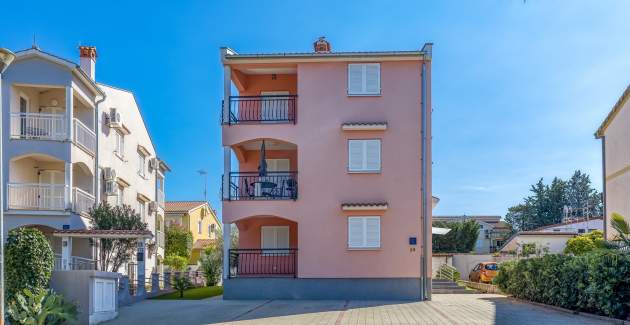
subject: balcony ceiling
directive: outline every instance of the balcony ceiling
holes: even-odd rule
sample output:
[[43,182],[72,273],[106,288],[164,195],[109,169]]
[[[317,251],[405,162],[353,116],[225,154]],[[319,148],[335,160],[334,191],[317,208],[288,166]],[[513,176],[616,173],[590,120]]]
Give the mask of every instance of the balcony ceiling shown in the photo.
[[247,75],[258,75],[279,74],[297,74],[297,67],[275,67],[255,68],[251,68],[240,68],[238,70]]
[[[269,139],[265,139],[265,146],[266,150],[296,150],[298,147],[294,144],[277,140]],[[240,145],[242,149],[247,150],[260,150],[262,142],[262,140],[255,140],[244,143]]]

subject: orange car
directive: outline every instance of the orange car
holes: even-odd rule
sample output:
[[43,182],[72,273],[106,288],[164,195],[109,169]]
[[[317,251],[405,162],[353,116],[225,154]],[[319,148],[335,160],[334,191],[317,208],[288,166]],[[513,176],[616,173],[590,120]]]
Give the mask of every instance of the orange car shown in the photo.
[[498,266],[496,262],[484,262],[476,265],[472,270],[469,275],[469,280],[472,282],[481,282],[488,283],[492,282],[492,279],[497,275],[498,271]]

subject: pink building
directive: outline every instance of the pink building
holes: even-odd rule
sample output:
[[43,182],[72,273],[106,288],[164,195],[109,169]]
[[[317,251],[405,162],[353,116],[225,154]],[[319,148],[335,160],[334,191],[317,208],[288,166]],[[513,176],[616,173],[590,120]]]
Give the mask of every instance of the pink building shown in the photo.
[[221,49],[224,72],[224,96],[222,120],[222,140],[224,149],[223,206],[224,239],[238,227],[238,248],[225,244],[224,283],[226,299],[429,299],[431,287],[431,109],[431,44],[426,44],[420,51],[334,52],[327,41],[320,37],[311,53],[239,54],[228,48]]

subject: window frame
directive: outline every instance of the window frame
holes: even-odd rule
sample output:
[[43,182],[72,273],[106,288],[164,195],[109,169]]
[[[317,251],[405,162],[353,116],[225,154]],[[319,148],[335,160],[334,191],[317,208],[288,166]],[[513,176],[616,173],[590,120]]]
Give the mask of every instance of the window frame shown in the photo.
[[138,151],[138,175],[144,178],[146,175],[147,156],[143,153],[140,151]]
[[[382,93],[381,66],[381,62],[363,62],[361,63],[348,63],[346,66],[346,76],[347,80],[346,87],[348,97],[379,97]],[[362,92],[356,93],[352,93],[350,87],[350,66],[362,66]],[[378,92],[367,92],[367,65],[378,65]]]
[[[357,139],[355,138],[353,139],[347,139],[347,172],[350,173],[364,174],[375,173],[382,173],[382,151],[383,143],[382,138]],[[351,146],[351,142],[355,141],[363,141],[363,154],[362,161],[365,168],[361,169],[352,169],[351,164],[351,154],[350,150]],[[367,141],[378,141],[379,145],[378,156],[378,162],[379,164],[378,169],[367,169]]]
[[140,217],[143,222],[146,220],[145,212],[146,214],[146,204],[144,201],[138,200],[137,201],[137,206],[138,210],[137,212],[140,216]]
[[[347,250],[380,250],[382,247],[382,224],[381,222],[382,216],[378,215],[358,216],[351,215],[347,217],[346,225],[347,229]],[[362,242],[363,242],[361,246],[351,246],[351,236],[350,221],[353,219],[362,219]],[[367,219],[378,219],[378,231],[379,229],[378,238],[378,246],[368,246],[367,237]]]
[[119,157],[120,159],[124,159],[125,155],[124,154],[125,145],[124,134],[123,134],[117,130],[115,130],[115,149],[114,151],[115,155]]

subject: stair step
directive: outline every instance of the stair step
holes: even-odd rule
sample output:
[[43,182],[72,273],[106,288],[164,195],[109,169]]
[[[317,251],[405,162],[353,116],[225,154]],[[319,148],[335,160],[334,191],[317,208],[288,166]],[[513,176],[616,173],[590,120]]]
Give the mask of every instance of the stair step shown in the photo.
[[450,289],[433,289],[432,292],[434,294],[473,294],[478,292],[472,290],[458,289],[454,290]]

